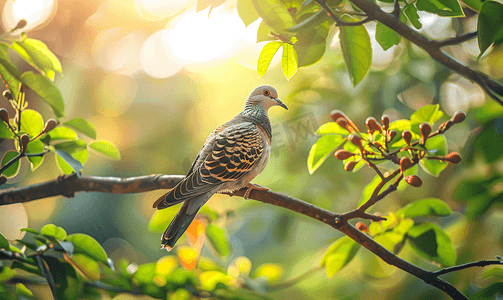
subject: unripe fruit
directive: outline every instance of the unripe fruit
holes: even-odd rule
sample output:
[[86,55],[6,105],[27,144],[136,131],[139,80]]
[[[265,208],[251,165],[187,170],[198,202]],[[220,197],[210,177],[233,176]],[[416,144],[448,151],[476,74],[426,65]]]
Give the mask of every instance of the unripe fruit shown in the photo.
[[354,168],[358,162],[359,161],[350,161],[346,163],[345,168],[346,171],[353,171]]
[[422,144],[424,145],[427,139],[430,134],[432,129],[431,128],[430,124],[428,122],[424,122],[419,125],[419,130],[421,134]]
[[29,144],[30,139],[28,135],[27,134],[23,134],[20,139],[21,143],[21,152],[22,154],[26,153],[28,142]]
[[410,146],[411,142],[412,136],[411,132],[407,130],[404,130],[402,133],[402,137],[405,142]]
[[383,127],[384,130],[387,130],[389,126],[390,120],[389,116],[387,115],[383,115],[381,118],[381,120]]
[[462,158],[459,153],[455,152],[450,152],[445,158],[445,160],[449,162],[451,164],[457,164],[461,162],[462,160]]
[[403,172],[409,168],[411,168],[410,167],[412,163],[409,157],[403,157],[400,161],[400,171]]
[[0,185],[6,183],[7,181],[7,177],[3,175],[1,175],[0,178]]
[[359,137],[353,134],[351,134],[348,136],[348,140],[353,144],[359,148],[359,149],[363,151],[362,138]]
[[406,176],[404,179],[408,184],[414,187],[420,187],[422,185],[422,181],[420,177],[416,175],[408,175],[410,176]]
[[462,111],[457,111],[450,120],[455,124],[456,124],[460,123],[464,121],[466,117],[466,114]]
[[44,126],[43,132],[46,133],[52,130],[57,126],[57,122],[56,120],[51,118],[52,119],[47,120],[46,124],[45,122],[45,128]]
[[395,130],[391,130],[389,133],[390,141],[389,139],[390,143],[396,136],[397,135],[397,131]]
[[1,121],[6,122],[4,123],[9,124],[9,116],[7,110],[6,110],[2,108],[1,110],[0,108],[0,117]]
[[339,150],[334,153],[335,158],[336,158],[340,160],[345,160],[353,156],[355,156],[355,154],[346,150]]
[[365,123],[367,128],[370,133],[377,131],[381,132],[382,130],[380,125],[379,125],[374,117],[368,117]]
[[368,226],[364,223],[360,221],[355,224],[356,229],[357,229],[362,232],[368,232]]

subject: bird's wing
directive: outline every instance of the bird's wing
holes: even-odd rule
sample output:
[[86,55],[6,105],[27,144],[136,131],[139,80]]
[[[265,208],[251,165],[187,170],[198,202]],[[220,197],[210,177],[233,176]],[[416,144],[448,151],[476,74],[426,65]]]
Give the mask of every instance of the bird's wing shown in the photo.
[[260,130],[255,124],[248,122],[230,125],[230,126],[215,134],[215,138],[203,148],[198,156],[199,160],[201,154],[208,153],[202,162],[195,167],[192,172],[173,189],[154,203],[154,208],[162,209],[209,192],[213,193],[217,191],[220,185],[226,182],[239,180],[255,167],[261,156],[264,149],[265,143],[261,136]]

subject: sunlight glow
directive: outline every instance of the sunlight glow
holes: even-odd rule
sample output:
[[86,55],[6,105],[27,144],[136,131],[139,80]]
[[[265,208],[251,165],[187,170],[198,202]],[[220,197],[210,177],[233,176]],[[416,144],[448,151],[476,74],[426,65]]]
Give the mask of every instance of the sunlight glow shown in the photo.
[[177,14],[188,4],[189,0],[168,0],[170,1],[162,0],[134,0],[134,5],[137,13],[145,19],[151,21],[155,21],[164,19],[173,16]]
[[183,62],[181,61],[174,55],[169,47],[165,45],[166,38],[169,33],[169,30],[161,30],[150,36],[144,43],[140,52],[140,59],[141,65],[145,73],[154,78],[165,78],[173,76],[181,70],[183,66]]
[[167,39],[169,46],[177,57],[187,62],[187,63],[208,61],[219,57],[226,58],[232,57],[238,54],[243,48],[243,35],[245,27],[235,10],[230,13],[225,11],[225,7],[221,6],[213,10],[208,18],[208,9],[198,12],[193,11],[181,17],[168,35]]
[[37,27],[48,20],[56,11],[56,4],[54,0],[39,0],[35,1],[31,0],[8,0],[3,7],[2,18],[2,22],[5,29],[9,30],[15,27],[20,19],[27,19],[28,25],[22,31],[28,31]]

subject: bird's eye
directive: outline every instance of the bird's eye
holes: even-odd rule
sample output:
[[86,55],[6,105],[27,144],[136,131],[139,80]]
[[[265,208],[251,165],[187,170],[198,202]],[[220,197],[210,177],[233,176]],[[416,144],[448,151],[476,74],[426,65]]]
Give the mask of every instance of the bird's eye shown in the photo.
[[265,90],[264,93],[265,96],[269,96],[270,94],[269,90]]

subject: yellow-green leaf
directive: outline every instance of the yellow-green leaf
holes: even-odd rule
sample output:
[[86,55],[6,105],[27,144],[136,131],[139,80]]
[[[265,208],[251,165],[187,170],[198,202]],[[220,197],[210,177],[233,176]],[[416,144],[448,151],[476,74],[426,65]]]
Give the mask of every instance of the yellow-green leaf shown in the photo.
[[91,142],[89,145],[90,148],[99,152],[110,158],[120,160],[120,155],[119,151],[116,147],[116,146],[111,143],[107,141],[94,141],[96,142]]
[[282,69],[284,74],[287,79],[288,80],[289,80],[294,76],[297,71],[298,67],[298,61],[297,54],[295,50],[291,44],[287,43],[283,43],[282,45],[283,49],[282,62]]
[[257,70],[259,77],[261,77],[265,74],[268,69],[271,62],[275,54],[278,50],[282,44],[282,43],[278,41],[273,41],[275,42],[270,42],[265,45],[264,46],[260,53],[258,61]]

